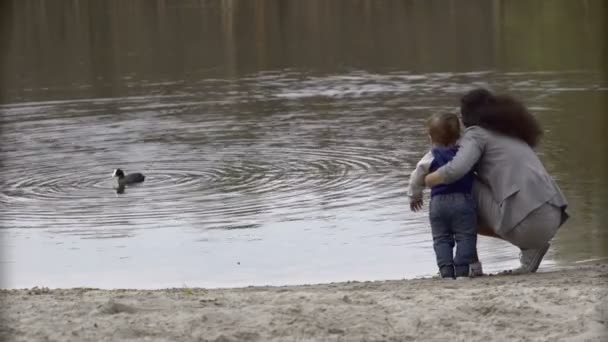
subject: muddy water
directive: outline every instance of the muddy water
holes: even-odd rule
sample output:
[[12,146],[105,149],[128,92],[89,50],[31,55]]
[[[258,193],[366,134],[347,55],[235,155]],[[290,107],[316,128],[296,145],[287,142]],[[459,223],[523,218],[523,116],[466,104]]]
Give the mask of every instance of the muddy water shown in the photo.
[[[481,1],[454,8],[439,2],[394,1],[381,5],[372,1],[343,2],[129,1],[66,1],[50,8],[37,1],[13,1],[4,7],[3,45],[1,122],[2,128],[1,257],[4,287],[35,286],[155,287],[168,286],[236,286],[258,284],[291,284],[349,280],[390,279],[428,275],[436,273],[427,215],[410,213],[405,195],[409,173],[428,146],[423,124],[430,113],[457,109],[459,95],[478,84],[522,97],[543,124],[546,134],[539,154],[570,200],[572,218],[559,233],[543,265],[545,269],[608,256],[605,209],[608,203],[605,136],[608,93],[601,46],[605,37],[599,12],[602,2],[548,2],[543,6]],[[517,265],[517,249],[492,239],[481,239],[479,247],[485,269],[492,271]],[[146,182],[117,195],[110,174],[117,167],[146,174]],[[580,24],[553,26],[564,12]],[[520,27],[536,25],[530,34],[514,42]]]

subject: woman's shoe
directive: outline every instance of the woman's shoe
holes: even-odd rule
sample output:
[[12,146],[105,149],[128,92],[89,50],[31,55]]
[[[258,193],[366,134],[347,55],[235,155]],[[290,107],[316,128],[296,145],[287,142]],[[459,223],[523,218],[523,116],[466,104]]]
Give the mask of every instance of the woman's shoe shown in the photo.
[[485,275],[483,273],[482,265],[480,261],[476,261],[476,262],[470,264],[469,267],[469,277],[477,277]]
[[533,273],[537,271],[545,255],[550,247],[550,243],[546,243],[543,247],[536,249],[522,249],[520,255],[520,267],[510,270],[500,272],[500,274],[511,274],[516,275]]
[[536,272],[540,265],[545,255],[550,247],[550,243],[546,243],[544,246],[538,249],[530,249],[522,250],[520,257],[521,266],[520,267],[524,273],[532,273]]

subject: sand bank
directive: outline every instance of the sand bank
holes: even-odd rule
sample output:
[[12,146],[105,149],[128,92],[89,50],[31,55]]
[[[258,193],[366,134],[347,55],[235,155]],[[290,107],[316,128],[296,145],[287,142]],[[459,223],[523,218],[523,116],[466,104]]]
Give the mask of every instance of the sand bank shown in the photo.
[[488,276],[480,278],[451,281],[428,279],[375,282],[357,282],[285,287],[259,287],[211,290],[182,288],[151,291],[143,290],[48,289],[2,290],[0,296],[2,303],[1,340],[16,341],[336,341],[606,341],[608,337],[608,265],[587,265],[572,269],[521,276]]

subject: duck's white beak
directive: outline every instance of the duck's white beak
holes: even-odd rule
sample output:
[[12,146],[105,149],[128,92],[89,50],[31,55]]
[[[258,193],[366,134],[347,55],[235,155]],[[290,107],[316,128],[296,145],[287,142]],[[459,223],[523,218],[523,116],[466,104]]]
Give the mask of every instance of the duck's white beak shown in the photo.
[[111,177],[115,177],[116,175],[116,170],[114,170],[111,176]]

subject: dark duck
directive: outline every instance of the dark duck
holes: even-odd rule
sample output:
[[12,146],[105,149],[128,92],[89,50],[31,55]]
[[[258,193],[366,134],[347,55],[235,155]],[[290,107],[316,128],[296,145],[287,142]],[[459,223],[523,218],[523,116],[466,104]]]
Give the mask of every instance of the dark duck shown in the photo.
[[126,186],[128,186],[144,182],[145,178],[144,174],[139,173],[135,173],[125,174],[123,170],[119,169],[115,169],[111,177],[116,177],[118,185],[117,189],[117,193],[123,193]]

